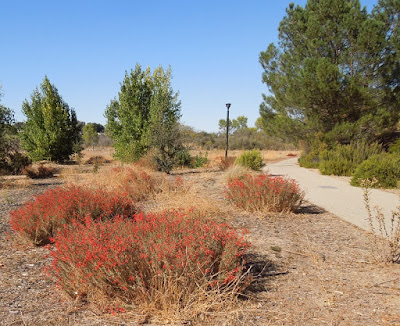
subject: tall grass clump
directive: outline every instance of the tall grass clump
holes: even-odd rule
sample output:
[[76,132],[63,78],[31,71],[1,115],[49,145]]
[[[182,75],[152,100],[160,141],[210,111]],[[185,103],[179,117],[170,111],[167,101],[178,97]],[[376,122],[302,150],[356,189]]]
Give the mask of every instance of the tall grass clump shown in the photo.
[[105,221],[94,221],[89,218],[85,224],[75,223],[70,227],[66,227],[55,236],[55,248],[51,253],[53,263],[49,270],[56,278],[59,286],[72,298],[80,298],[93,303],[104,309],[103,302],[108,302],[109,306],[119,307],[121,312],[136,306],[170,314],[197,314],[199,309],[213,309],[217,292],[221,295],[237,295],[239,290],[245,285],[243,275],[243,257],[248,246],[242,235],[229,225],[203,219],[193,214],[180,211],[167,211],[162,213],[145,215],[141,213],[132,219],[117,218]]
[[371,207],[370,200],[371,195],[369,190],[374,186],[377,181],[375,178],[371,180],[364,180],[360,183],[363,188],[364,201],[367,212],[367,218],[369,223],[370,229],[374,235],[371,239],[371,246],[373,254],[378,261],[393,263],[400,263],[400,207],[398,207],[396,211],[392,211],[390,218],[387,219],[383,213],[380,207],[375,207],[375,211],[374,213]]
[[400,154],[381,153],[372,156],[359,165],[355,172],[351,181],[351,185],[356,186],[360,186],[363,180],[377,180],[372,185],[373,187],[380,188],[397,188],[400,177]]
[[250,151],[246,151],[237,158],[236,163],[237,164],[251,169],[255,171],[259,171],[263,166],[263,159],[260,151],[258,150],[248,150]]
[[281,177],[275,177],[265,174],[259,174],[255,176],[245,175],[240,178],[231,179],[228,183],[227,192],[227,198],[237,206],[251,212],[257,211],[262,212],[283,212],[296,211],[299,207],[304,196],[303,192],[299,188],[296,182],[293,180]]
[[59,230],[65,225],[74,222],[83,223],[85,218],[89,216],[95,220],[110,219],[117,215],[126,216],[130,216],[137,211],[132,201],[125,196],[118,195],[104,191],[100,189],[94,190],[82,187],[70,186],[65,188],[61,187],[51,189],[42,194],[35,197],[10,213],[10,225],[15,232],[22,237],[30,240],[36,245],[43,245],[49,243]]

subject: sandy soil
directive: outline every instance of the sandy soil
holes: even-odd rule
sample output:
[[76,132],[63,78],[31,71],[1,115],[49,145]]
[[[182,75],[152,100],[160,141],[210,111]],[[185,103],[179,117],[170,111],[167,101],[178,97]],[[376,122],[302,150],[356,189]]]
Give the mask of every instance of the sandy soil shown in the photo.
[[[180,172],[185,181],[197,187],[197,194],[204,199],[219,203],[221,211],[226,211],[222,218],[236,226],[250,230],[248,238],[253,245],[248,261],[253,271],[255,280],[233,311],[217,313],[206,321],[186,321],[179,324],[264,325],[400,325],[400,266],[376,263],[371,253],[371,235],[329,213],[304,203],[301,213],[265,215],[250,214],[230,206],[224,198],[224,172],[188,173]],[[46,249],[22,243],[10,235],[9,212],[28,200],[31,195],[39,193],[62,182],[62,177],[35,182],[23,188],[4,189],[0,201],[0,325],[114,325],[165,324],[169,321],[154,320],[139,313],[122,314],[117,316],[101,315],[90,306],[71,302],[55,288],[53,282],[44,276],[43,267],[49,262]]]

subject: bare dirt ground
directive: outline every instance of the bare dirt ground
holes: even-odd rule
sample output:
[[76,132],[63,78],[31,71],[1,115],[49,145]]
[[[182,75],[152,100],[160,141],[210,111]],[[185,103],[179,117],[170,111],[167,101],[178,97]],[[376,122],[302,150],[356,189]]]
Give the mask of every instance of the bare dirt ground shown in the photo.
[[167,320],[156,320],[137,312],[114,316],[102,315],[91,306],[71,302],[55,288],[53,282],[44,275],[43,268],[49,261],[46,249],[21,243],[12,236],[9,224],[9,212],[33,196],[63,182],[61,177],[36,181],[22,187],[4,189],[0,198],[0,325],[119,325],[158,324],[215,325],[400,325],[400,266],[375,263],[371,253],[371,235],[329,213],[304,203],[301,212],[297,214],[274,214],[268,215],[250,214],[231,206],[225,199],[224,192],[225,172],[187,173],[183,171],[177,171],[192,188],[196,196],[219,207],[220,217],[240,228],[247,228],[250,232],[247,237],[253,245],[248,260],[252,267],[255,280],[233,310],[212,314],[204,320],[175,322]]

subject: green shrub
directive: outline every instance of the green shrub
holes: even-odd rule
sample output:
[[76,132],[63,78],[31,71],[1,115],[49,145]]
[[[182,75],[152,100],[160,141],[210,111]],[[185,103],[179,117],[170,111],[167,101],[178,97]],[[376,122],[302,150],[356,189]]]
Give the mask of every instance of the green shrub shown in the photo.
[[400,154],[400,138],[398,139],[394,142],[394,143],[390,145],[388,151],[393,154],[396,153]]
[[400,178],[400,154],[381,153],[374,155],[367,160],[366,160],[357,168],[351,181],[351,185],[356,186],[360,186],[360,182],[363,180],[371,180],[375,179],[378,181],[372,186],[376,187],[387,188],[396,188],[398,181]]
[[310,151],[310,152],[302,154],[298,161],[301,167],[310,168],[318,168],[320,163],[319,151],[315,150]]
[[325,175],[334,175],[351,176],[359,165],[368,158],[374,155],[382,152],[382,146],[376,143],[368,144],[365,142],[356,142],[348,145],[337,145],[332,149],[326,149],[320,153],[320,161],[319,168],[321,173]]
[[208,157],[208,153],[206,152],[205,156],[202,156],[202,155],[201,151],[199,154],[195,156],[193,160],[192,165],[193,168],[197,168],[205,166],[209,162]]
[[249,150],[251,151],[246,151],[236,159],[236,164],[238,164],[256,171],[260,170],[263,166],[263,161],[262,156],[260,151],[256,150]]
[[188,149],[186,148],[184,148],[177,152],[176,157],[177,165],[183,167],[190,167],[193,159]]
[[19,152],[14,152],[16,153],[9,153],[8,156],[8,162],[7,171],[15,175],[21,174],[23,172],[24,168],[31,164],[32,162],[29,158],[29,157],[24,154]]

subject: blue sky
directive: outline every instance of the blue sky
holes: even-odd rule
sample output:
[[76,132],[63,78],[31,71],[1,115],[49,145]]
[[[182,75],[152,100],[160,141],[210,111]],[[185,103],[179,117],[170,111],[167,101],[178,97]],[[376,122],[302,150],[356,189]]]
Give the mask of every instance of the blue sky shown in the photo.
[[[22,100],[29,98],[35,87],[39,86],[45,75],[55,84],[64,100],[76,110],[79,121],[105,123],[104,110],[111,99],[117,96],[125,71],[134,68],[137,63],[154,68],[161,64],[165,69],[170,65],[174,76],[172,82],[174,90],[179,92],[182,105],[182,122],[199,130],[217,131],[219,119],[227,117],[225,103],[232,103],[230,111],[232,119],[242,114],[248,117],[251,126],[258,117],[261,94],[267,90],[261,81],[262,69],[258,61],[259,52],[265,50],[269,43],[277,41],[277,28],[290,2],[305,6],[306,0],[289,1],[283,0],[214,0],[124,1],[120,0],[108,1],[14,1],[2,1],[0,16],[2,22],[0,42],[0,80],[3,96],[0,103],[14,110],[16,120],[23,121],[24,117],[21,111]],[[361,0],[370,11],[377,0]]]

